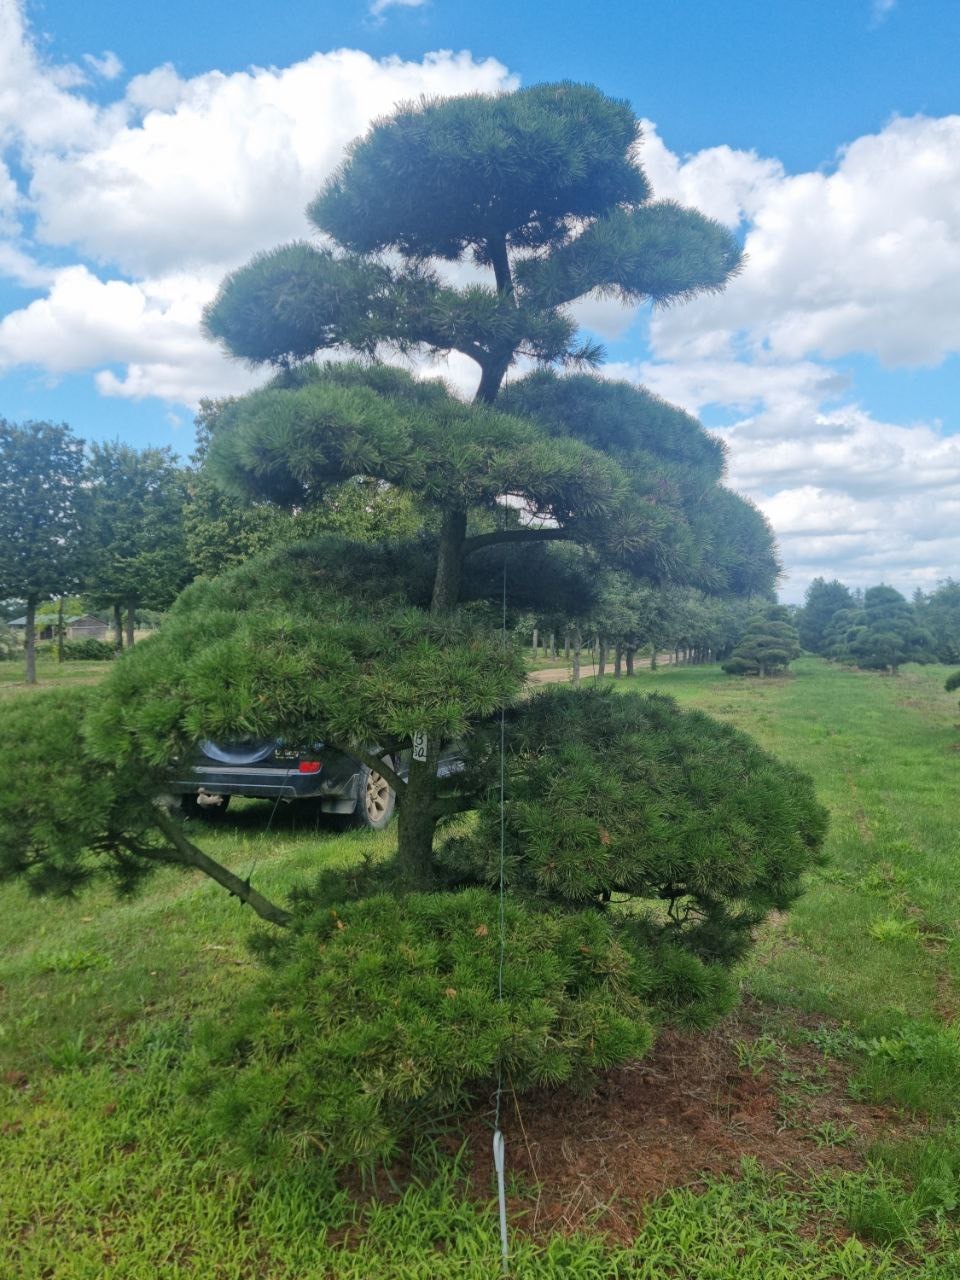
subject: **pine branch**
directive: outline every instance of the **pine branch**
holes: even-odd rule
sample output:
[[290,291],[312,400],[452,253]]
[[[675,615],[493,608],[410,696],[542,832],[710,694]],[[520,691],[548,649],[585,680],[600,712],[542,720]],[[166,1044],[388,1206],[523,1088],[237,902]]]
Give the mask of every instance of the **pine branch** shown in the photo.
[[346,746],[328,737],[326,740],[329,745],[342,753],[353,757],[384,778],[399,796],[406,788],[406,782],[384,759],[372,752],[367,751],[354,745]]
[[169,855],[171,861],[200,870],[253,909],[258,916],[270,923],[283,927],[288,926],[293,916],[273,903],[232,872],[210,857],[188,840],[176,821],[158,804],[156,810],[156,825],[169,841],[176,853]]
[[527,528],[500,530],[469,537],[463,542],[462,554],[465,556],[484,547],[501,543],[536,543],[550,541],[572,540],[574,536],[572,532],[559,526],[535,529]]

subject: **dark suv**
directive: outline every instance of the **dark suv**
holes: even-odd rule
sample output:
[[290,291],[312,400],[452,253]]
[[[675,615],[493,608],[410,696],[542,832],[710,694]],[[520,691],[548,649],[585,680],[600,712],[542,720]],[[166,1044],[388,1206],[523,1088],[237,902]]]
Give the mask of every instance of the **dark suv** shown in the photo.
[[281,740],[222,743],[204,741],[190,763],[171,781],[170,790],[180,796],[184,813],[214,820],[225,812],[232,796],[269,798],[287,801],[306,800],[317,802],[324,813],[352,816],[359,825],[378,830],[388,826],[395,808],[395,792],[381,775],[348,755],[319,745],[301,750],[287,748]]

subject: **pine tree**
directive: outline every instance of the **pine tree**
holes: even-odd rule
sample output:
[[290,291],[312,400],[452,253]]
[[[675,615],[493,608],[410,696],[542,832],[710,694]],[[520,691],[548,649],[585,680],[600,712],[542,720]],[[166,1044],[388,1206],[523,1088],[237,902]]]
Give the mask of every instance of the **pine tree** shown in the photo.
[[897,675],[902,664],[909,662],[929,662],[934,660],[933,638],[917,621],[913,608],[901,593],[892,588],[881,585],[865,591],[861,626],[849,642],[849,651],[858,666],[867,669],[889,670],[892,675]]
[[733,675],[755,675],[766,676],[784,671],[801,652],[797,630],[790,619],[790,612],[786,607],[777,605],[767,608],[749,620],[744,634],[723,666],[723,671]]
[[827,646],[826,634],[834,615],[840,611],[853,608],[854,600],[849,588],[836,579],[827,582],[821,577],[816,577],[807,588],[798,626],[799,639],[803,648],[813,653],[824,654]]
[[[614,567],[647,590],[689,585],[710,593],[770,594],[778,567],[771,532],[759,512],[723,487],[723,450],[693,419],[640,390],[549,367],[595,363],[601,352],[577,336],[568,304],[598,289],[632,302],[677,300],[720,288],[739,267],[740,249],[727,231],[695,212],[653,201],[637,157],[638,126],[629,108],[588,87],[565,84],[405,107],[362,138],[310,209],[327,247],[298,244],[261,256],[226,280],[205,321],[232,354],[274,369],[265,387],[215,410],[205,472],[232,497],[296,513],[318,509],[356,476],[401,494],[419,514],[417,535],[367,542],[334,533],[271,549],[181,593],[159,632],[117,662],[71,741],[77,761],[56,823],[0,805],[0,867],[52,890],[97,873],[131,883],[138,865],[167,860],[202,868],[278,924],[285,914],[185,846],[183,830],[143,797],[160,792],[164,769],[204,738],[273,737],[340,747],[384,775],[399,793],[397,862],[324,875],[296,900],[295,928],[263,946],[276,963],[276,981],[214,1054],[220,1114],[232,1131],[272,1148],[279,1133],[310,1134],[347,1160],[389,1155],[422,1106],[461,1103],[503,1067],[519,1085],[577,1080],[644,1050],[663,1017],[704,1025],[734,998],[727,966],[744,951],[761,916],[793,899],[823,840],[825,818],[807,781],[737,733],[664,699],[616,698],[592,688],[525,698],[523,657],[510,636],[511,611],[567,608],[585,566]],[[474,403],[378,361],[384,354],[465,352],[480,369]],[[505,1001],[496,1002],[491,850],[499,850],[502,776],[510,899],[502,908],[508,948]],[[477,837],[433,847],[439,821],[475,809]],[[100,789],[83,823],[69,821],[85,769]],[[458,742],[464,770],[438,780],[439,751]],[[521,357],[543,367],[503,392],[505,374]],[[477,272],[477,284],[445,283],[443,260]],[[323,350],[359,359],[316,363]]]
[[[374,126],[310,207],[311,218],[333,247],[294,244],[259,257],[227,278],[206,316],[207,330],[235,356],[280,369],[268,387],[225,406],[213,428],[208,466],[221,485],[239,497],[303,509],[323,500],[330,487],[361,474],[411,492],[439,527],[430,592],[431,628],[458,609],[471,559],[504,542],[517,550],[563,539],[588,544],[649,580],[687,579],[722,588],[739,579],[768,584],[776,568],[769,529],[753,508],[719,486],[723,454],[695,422],[644,393],[621,387],[617,440],[592,427],[578,428],[580,406],[593,404],[591,422],[600,424],[612,393],[599,379],[563,380],[551,398],[554,420],[539,426],[526,403],[505,414],[497,398],[507,370],[520,355],[547,364],[593,363],[601,353],[577,337],[567,304],[598,289],[630,302],[679,300],[719,288],[740,268],[740,249],[728,231],[696,212],[653,200],[634,149],[640,134],[631,109],[586,86],[559,83],[508,94],[419,103]],[[479,365],[480,381],[474,406],[462,405],[437,384],[424,384],[379,365],[311,365],[309,358],[330,347],[358,352],[463,352]],[[435,773],[443,728],[399,787],[399,842],[412,882],[429,882],[438,805]],[[403,741],[385,722],[349,725],[352,748],[389,743],[391,760]],[[448,260],[491,272],[494,281],[454,288],[429,263]],[[407,692],[411,706],[425,707],[457,696],[415,684]],[[527,514],[522,527],[501,506],[505,494]],[[545,373],[534,394],[547,394],[557,378]],[[469,727],[460,715],[452,717],[458,732]]]

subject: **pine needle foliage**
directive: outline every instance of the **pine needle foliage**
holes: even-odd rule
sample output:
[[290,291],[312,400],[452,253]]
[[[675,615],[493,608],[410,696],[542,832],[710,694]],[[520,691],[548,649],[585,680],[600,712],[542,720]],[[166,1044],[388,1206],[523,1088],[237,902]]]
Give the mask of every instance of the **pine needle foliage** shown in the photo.
[[75,688],[44,691],[6,702],[0,722],[0,880],[22,879],[32,892],[69,897],[97,880],[106,880],[122,892],[131,892],[160,860],[152,800],[160,781],[145,770],[92,761],[85,749],[81,727],[92,696],[90,690]]
[[727,674],[740,676],[751,675],[766,676],[783,672],[801,652],[797,629],[791,620],[789,612],[785,607],[773,605],[749,619],[743,635],[722,668]]
[[438,1118],[462,1108],[494,1087],[499,1064],[516,1090],[563,1084],[585,1087],[598,1071],[644,1054],[654,1038],[644,999],[655,981],[649,966],[623,950],[606,919],[594,912],[548,913],[508,901],[505,914],[506,946],[503,1002],[493,999],[499,967],[498,899],[491,891],[474,889],[459,893],[377,896],[308,914],[283,935],[262,939],[259,949],[273,972],[229,1027],[209,1027],[196,1059],[195,1084],[209,1126],[238,1144],[248,1158],[285,1161],[322,1152],[335,1164],[364,1166],[394,1159],[419,1130],[435,1130]]
[[[827,820],[806,776],[774,759],[747,736],[697,711],[683,711],[666,695],[618,694],[602,686],[544,691],[509,713],[507,724],[506,881],[512,892],[572,909],[587,907],[613,913],[623,929],[639,928],[645,947],[655,940],[683,947],[709,964],[727,964],[746,953],[753,928],[773,909],[785,909],[800,894],[803,874],[818,860]],[[443,857],[451,879],[495,882],[499,874],[499,805],[497,741],[488,743],[485,763],[490,775],[472,832],[448,840]]]
[[518,694],[524,675],[521,658],[512,646],[505,648],[484,614],[465,609],[434,615],[409,603],[418,581],[429,593],[429,560],[418,544],[352,544],[330,537],[264,554],[211,581],[198,581],[182,594],[158,634],[139,644],[113,672],[88,721],[93,748],[106,760],[173,764],[203,738],[226,740],[280,736],[293,743],[327,742],[362,752],[374,743],[387,753],[404,749],[417,729],[449,742]]
[[864,595],[862,608],[842,609],[835,614],[825,633],[826,654],[833,659],[854,664],[862,669],[898,674],[900,666],[908,662],[931,662],[936,660],[935,639],[918,618],[915,608],[896,589],[882,585],[867,589]]

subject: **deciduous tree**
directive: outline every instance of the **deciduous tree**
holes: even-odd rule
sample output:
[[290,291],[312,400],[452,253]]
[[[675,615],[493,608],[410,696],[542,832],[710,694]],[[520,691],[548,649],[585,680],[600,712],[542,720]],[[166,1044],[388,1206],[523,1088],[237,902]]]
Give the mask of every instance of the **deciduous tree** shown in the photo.
[[25,650],[27,683],[36,683],[35,646],[35,616],[39,602],[77,589],[84,572],[85,537],[89,520],[89,504],[83,482],[83,441],[76,438],[67,426],[43,422],[12,423],[0,418],[0,597],[22,597],[26,604]]

